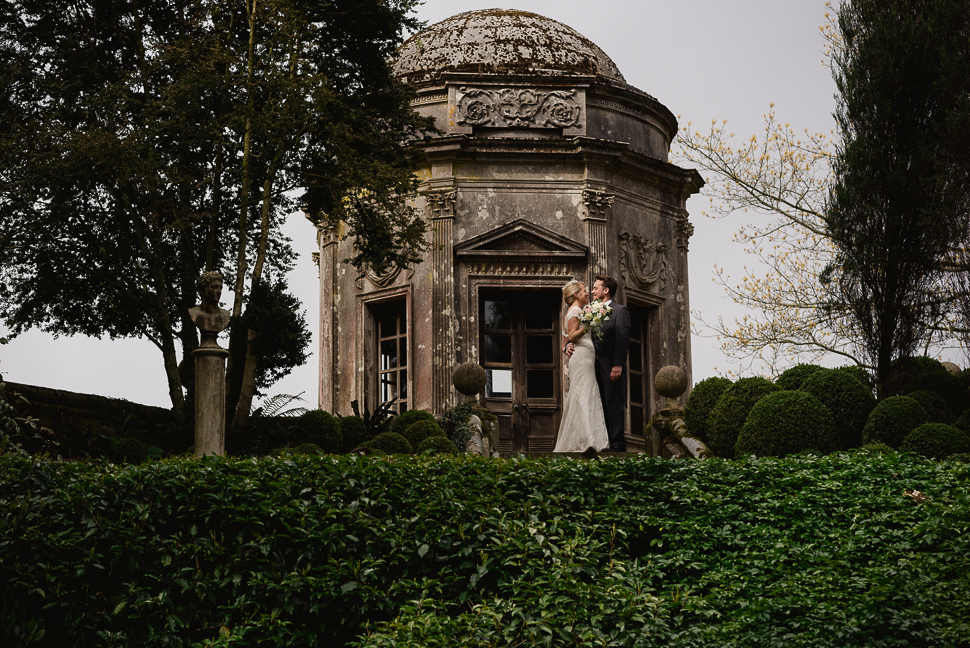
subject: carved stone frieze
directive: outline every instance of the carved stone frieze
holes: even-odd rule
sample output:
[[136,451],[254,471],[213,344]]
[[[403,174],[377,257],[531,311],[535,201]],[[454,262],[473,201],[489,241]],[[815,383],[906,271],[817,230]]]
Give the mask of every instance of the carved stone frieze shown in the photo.
[[487,88],[461,87],[456,95],[457,123],[472,126],[488,126],[510,128],[575,128],[583,118],[583,109],[577,98],[575,90],[544,90],[536,88]]
[[638,289],[645,290],[659,281],[661,291],[666,287],[666,271],[667,267],[666,258],[667,245],[663,242],[647,238],[628,232],[624,232],[618,235],[619,242],[621,275],[629,285]]
[[600,191],[590,190],[584,190],[582,196],[584,204],[585,212],[584,220],[597,220],[606,221],[608,209],[612,206],[615,195]]
[[457,194],[457,190],[448,190],[430,191],[423,194],[425,198],[427,207],[429,211],[429,218],[433,219],[446,218],[453,218]]
[[469,272],[476,275],[521,276],[527,275],[532,276],[572,276],[572,265],[560,263],[548,263],[526,260],[505,260],[503,261],[488,261],[469,264]]

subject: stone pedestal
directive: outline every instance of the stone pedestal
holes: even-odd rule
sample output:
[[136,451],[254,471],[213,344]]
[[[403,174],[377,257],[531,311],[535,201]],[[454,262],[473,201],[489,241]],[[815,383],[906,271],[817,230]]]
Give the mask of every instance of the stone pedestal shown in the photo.
[[212,454],[225,455],[225,400],[226,360],[229,354],[227,350],[219,347],[216,341],[216,333],[203,332],[201,346],[192,352],[195,362],[195,456],[199,457]]

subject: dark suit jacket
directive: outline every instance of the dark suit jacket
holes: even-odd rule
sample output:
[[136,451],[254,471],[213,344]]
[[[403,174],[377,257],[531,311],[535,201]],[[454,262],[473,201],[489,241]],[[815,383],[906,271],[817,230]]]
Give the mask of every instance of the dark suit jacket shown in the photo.
[[625,403],[626,399],[626,361],[629,349],[631,320],[629,310],[624,306],[614,301],[610,305],[613,309],[608,320],[602,326],[603,338],[594,342],[597,372],[609,382],[609,376],[613,366],[620,366],[624,367],[622,378],[613,384]]

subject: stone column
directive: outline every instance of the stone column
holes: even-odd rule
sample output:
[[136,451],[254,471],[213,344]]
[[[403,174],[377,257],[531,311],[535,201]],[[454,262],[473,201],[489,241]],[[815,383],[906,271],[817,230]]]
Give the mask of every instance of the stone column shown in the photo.
[[337,365],[337,315],[336,292],[337,250],[338,236],[328,228],[318,224],[317,231],[318,255],[317,259],[318,276],[320,283],[320,316],[318,400],[318,408],[328,412],[336,413],[337,398],[335,392],[338,382],[334,375]]
[[614,195],[601,191],[583,190],[584,213],[582,217],[586,227],[586,241],[589,248],[589,261],[587,270],[586,285],[591,288],[596,275],[607,274],[607,228],[608,212],[614,200]]
[[452,401],[453,375],[457,363],[455,300],[454,237],[453,231],[455,204],[458,190],[426,192],[425,197],[432,225],[433,239],[432,264],[433,279],[432,290],[432,406],[435,411],[441,411]]
[[212,454],[225,455],[225,419],[226,397],[225,391],[226,375],[226,360],[230,352],[218,346],[215,332],[203,331],[201,345],[191,353],[195,361],[195,456],[199,457]]

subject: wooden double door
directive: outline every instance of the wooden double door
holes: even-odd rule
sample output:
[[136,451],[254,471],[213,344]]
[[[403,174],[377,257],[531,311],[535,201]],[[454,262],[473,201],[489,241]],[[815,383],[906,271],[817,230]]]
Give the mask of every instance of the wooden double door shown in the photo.
[[556,289],[539,289],[521,290],[492,289],[481,291],[479,301],[479,325],[480,363],[486,370],[485,406],[498,417],[499,437],[499,450],[503,452],[530,452],[551,451],[554,447],[561,417],[562,395],[562,378],[561,291]]

